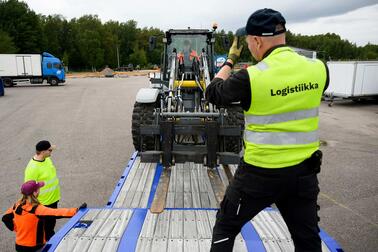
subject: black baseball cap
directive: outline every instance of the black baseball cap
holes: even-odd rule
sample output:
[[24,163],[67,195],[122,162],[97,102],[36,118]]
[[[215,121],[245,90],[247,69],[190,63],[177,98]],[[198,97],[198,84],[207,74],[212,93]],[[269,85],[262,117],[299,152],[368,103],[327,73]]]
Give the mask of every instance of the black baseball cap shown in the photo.
[[[236,32],[236,36],[254,35],[257,36],[272,36],[286,32],[285,26],[286,22],[284,18],[281,13],[272,9],[265,8],[256,11],[253,13],[251,15],[248,19],[246,26],[238,29]],[[276,25],[282,25],[283,29],[276,30]]]
[[51,147],[56,148],[50,144],[50,142],[46,140],[41,140],[43,141],[39,141],[36,145],[36,151],[43,151],[51,149],[49,148]]

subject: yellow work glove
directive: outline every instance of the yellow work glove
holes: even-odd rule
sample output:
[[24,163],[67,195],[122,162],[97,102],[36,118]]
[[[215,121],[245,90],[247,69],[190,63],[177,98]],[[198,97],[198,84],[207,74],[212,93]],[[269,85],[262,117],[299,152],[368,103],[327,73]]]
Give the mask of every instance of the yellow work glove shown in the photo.
[[242,44],[238,49],[239,36],[234,36],[233,44],[232,45],[229,51],[228,55],[228,59],[231,59],[234,65],[235,65],[240,57],[241,52],[243,48]]

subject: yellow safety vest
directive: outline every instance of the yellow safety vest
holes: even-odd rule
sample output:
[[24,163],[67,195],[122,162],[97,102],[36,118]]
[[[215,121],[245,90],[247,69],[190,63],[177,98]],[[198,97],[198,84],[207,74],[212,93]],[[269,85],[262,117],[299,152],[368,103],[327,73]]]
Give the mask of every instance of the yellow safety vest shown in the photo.
[[42,181],[46,184],[41,188],[40,187],[40,192],[38,198],[41,204],[45,205],[49,205],[56,202],[60,199],[60,189],[59,180],[56,173],[56,169],[51,159],[52,158],[47,157],[44,161],[39,161],[32,159],[29,162],[25,170],[25,182],[30,180],[34,180],[38,182]]
[[244,161],[255,166],[266,168],[282,168],[298,164],[311,156],[319,147],[318,124],[318,111],[327,76],[325,65],[319,60],[310,59],[299,55],[288,47],[280,47],[275,49],[265,58],[257,64],[248,68],[251,88],[251,105],[248,111],[245,111],[245,131],[244,140],[245,144]]

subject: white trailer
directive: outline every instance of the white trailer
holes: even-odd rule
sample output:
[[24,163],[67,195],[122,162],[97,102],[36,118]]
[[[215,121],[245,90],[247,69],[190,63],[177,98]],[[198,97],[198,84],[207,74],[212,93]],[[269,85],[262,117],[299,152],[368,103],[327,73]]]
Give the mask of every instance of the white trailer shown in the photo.
[[41,66],[42,56],[39,54],[0,54],[0,76],[15,76],[13,77],[20,76],[42,76],[42,71]]
[[331,101],[335,98],[359,100],[357,99],[369,98],[377,96],[378,98],[378,61],[331,61],[327,63],[329,69],[330,81],[329,86],[325,92],[326,97],[330,97]]

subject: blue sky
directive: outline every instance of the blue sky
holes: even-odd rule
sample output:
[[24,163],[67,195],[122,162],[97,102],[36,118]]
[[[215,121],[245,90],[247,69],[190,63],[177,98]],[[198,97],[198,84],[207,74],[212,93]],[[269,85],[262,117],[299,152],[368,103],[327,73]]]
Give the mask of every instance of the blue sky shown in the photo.
[[142,1],[118,0],[97,1],[93,0],[51,0],[47,1],[35,0],[25,0],[31,9],[38,13],[46,15],[53,14],[60,14],[69,19],[87,14],[97,14],[102,21],[115,20],[122,22],[132,19],[138,22],[138,27],[156,27],[164,30],[172,28],[185,28],[189,26],[193,28],[210,28],[213,21],[218,23],[220,29],[228,31],[234,31],[238,28],[245,25],[246,21],[251,13],[260,8],[272,8],[281,12],[287,21],[287,28],[293,32],[309,35],[331,32],[339,34],[343,38],[361,46],[369,43],[378,44],[378,0],[285,0],[267,0],[263,1],[245,0],[207,0],[193,0],[189,1],[177,0]]

